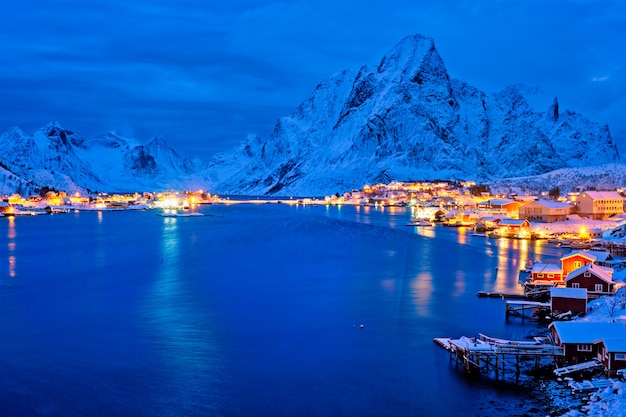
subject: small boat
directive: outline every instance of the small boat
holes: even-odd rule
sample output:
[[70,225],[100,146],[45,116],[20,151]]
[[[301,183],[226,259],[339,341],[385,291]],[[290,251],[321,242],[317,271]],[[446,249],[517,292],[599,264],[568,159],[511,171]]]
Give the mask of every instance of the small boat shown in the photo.
[[183,212],[185,213],[174,212],[164,213],[166,212],[162,213],[157,214],[162,217],[193,217],[206,216],[202,213],[194,212]]
[[592,244],[591,243],[590,241],[572,241],[569,246],[572,249],[591,249]]
[[407,224],[407,226],[417,226],[424,227],[433,226],[433,225],[429,220],[421,218],[412,218],[410,222],[410,223]]

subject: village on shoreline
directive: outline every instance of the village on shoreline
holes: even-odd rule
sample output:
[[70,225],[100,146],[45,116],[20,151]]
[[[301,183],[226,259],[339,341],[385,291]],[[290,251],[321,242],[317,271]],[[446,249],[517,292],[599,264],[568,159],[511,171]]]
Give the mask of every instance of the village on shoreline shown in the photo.
[[501,340],[486,336],[434,339],[471,373],[495,373],[496,378],[505,374],[505,364],[517,363],[513,368],[519,378],[520,362],[531,360],[538,364],[547,358],[553,364],[555,376],[565,381],[573,392],[584,392],[587,399],[580,410],[571,409],[568,415],[590,414],[607,407],[626,408],[626,384],[622,382],[626,368],[626,219],[624,190],[582,190],[561,195],[557,188],[537,195],[506,195],[490,192],[488,187],[469,182],[440,181],[436,182],[392,182],[319,198],[307,197],[276,198],[235,196],[221,197],[204,191],[180,192],[81,195],[49,190],[33,196],[0,196],[0,217],[26,216],[67,213],[75,211],[155,210],[161,216],[180,216],[203,215],[198,208],[209,204],[267,204],[357,206],[374,207],[392,211],[399,207],[407,208],[407,225],[418,228],[433,226],[471,228],[474,234],[496,239],[544,239],[552,244],[571,248],[572,252],[562,257],[560,264],[549,264],[530,261],[523,272],[527,277],[524,287],[524,301],[507,300],[507,294],[498,294],[507,302],[506,313],[523,318],[528,310],[532,319],[542,319],[550,325],[548,337],[526,342]]
[[0,216],[14,216],[64,213],[75,210],[83,211],[106,210],[163,210],[176,211],[191,210],[203,204],[225,204],[248,203],[253,204],[276,203],[306,205],[344,205],[382,207],[409,207],[411,211],[411,221],[416,225],[425,225],[429,222],[454,227],[472,227],[475,231],[487,233],[494,237],[506,237],[520,239],[543,239],[558,238],[583,249],[595,240],[610,240],[617,243],[626,236],[620,229],[626,222],[624,189],[605,191],[583,190],[562,195],[557,188],[534,195],[504,194],[500,192],[491,192],[487,186],[469,182],[439,181],[435,182],[392,182],[388,184],[366,185],[362,189],[321,197],[220,196],[202,190],[188,191],[83,194],[44,189],[35,195],[25,196],[17,194],[0,196]]

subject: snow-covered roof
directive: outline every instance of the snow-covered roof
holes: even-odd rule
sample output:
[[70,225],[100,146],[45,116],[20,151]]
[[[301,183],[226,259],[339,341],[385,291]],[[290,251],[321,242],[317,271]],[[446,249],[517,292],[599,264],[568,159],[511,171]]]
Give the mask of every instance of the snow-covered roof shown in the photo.
[[623,197],[618,193],[614,191],[586,191],[582,194],[586,194],[593,199],[622,199]]
[[571,206],[570,204],[551,200],[538,200],[534,203],[539,204],[547,208],[559,209],[564,208],[570,208]]
[[569,281],[574,278],[579,276],[585,272],[590,272],[595,276],[608,283],[613,283],[612,277],[606,269],[594,264],[590,263],[570,272],[567,276],[566,281]]
[[503,218],[499,223],[500,226],[520,226],[526,222],[529,223],[527,220],[519,219],[517,219]]
[[550,297],[568,298],[575,299],[587,299],[587,288],[578,288],[556,287],[551,287],[550,290]]
[[514,203],[516,201],[509,199],[491,199],[487,201],[493,206],[502,206],[508,204]]
[[561,273],[562,269],[560,265],[556,264],[546,263],[535,263],[531,269],[531,273],[535,274],[536,273]]
[[599,251],[592,250],[585,252],[595,257],[595,261],[593,262],[606,262],[607,260],[611,260],[613,259],[611,253],[607,251]]
[[626,337],[622,338],[603,338],[602,340],[608,351],[614,353],[619,353],[626,352]]
[[561,258],[561,260],[562,260],[575,256],[582,256],[594,262],[596,261],[596,256],[592,253],[585,251],[575,250]]
[[593,343],[601,339],[607,339],[626,338],[626,328],[623,323],[616,323],[610,322],[606,323],[598,322],[568,321],[570,322],[554,322],[550,324],[557,332],[562,343]]
[[479,220],[491,222],[499,221],[504,217],[500,216],[482,216]]

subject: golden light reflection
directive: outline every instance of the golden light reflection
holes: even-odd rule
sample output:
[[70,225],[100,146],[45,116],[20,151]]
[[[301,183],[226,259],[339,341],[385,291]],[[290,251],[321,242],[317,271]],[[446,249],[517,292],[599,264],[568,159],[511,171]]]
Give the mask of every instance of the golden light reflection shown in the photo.
[[499,238],[501,239],[497,239],[497,243],[499,248],[502,249],[508,249],[510,245],[510,243],[509,239],[503,238]]
[[509,260],[508,257],[501,254],[498,257],[498,263],[496,273],[496,279],[494,287],[494,291],[499,292],[506,292],[507,288],[508,277],[510,276]]
[[414,226],[414,228],[417,234],[425,237],[434,238],[435,236],[435,227],[420,227]]
[[458,233],[458,243],[461,244],[466,244],[467,242],[467,234],[466,236],[467,231],[466,228],[459,228]]
[[15,268],[16,264],[16,257],[12,255],[10,256],[9,257],[9,275],[12,279],[13,278],[16,276]]
[[97,219],[99,224],[101,224],[103,220],[103,213],[100,209],[97,213]]
[[457,297],[461,296],[465,291],[466,286],[465,275],[465,271],[461,270],[458,270],[455,275],[454,290],[452,294],[452,296],[456,298]]
[[11,217],[7,217],[9,223],[8,224],[8,232],[7,237],[10,239],[15,239],[16,235],[15,222],[15,217],[9,216]]
[[10,254],[15,252],[16,244],[15,240],[16,236],[15,219],[14,217],[8,217],[8,233],[7,231],[8,244],[9,258],[8,256],[9,276],[13,279],[16,275],[16,256]]
[[430,314],[429,310],[431,297],[433,290],[433,280],[432,275],[428,272],[422,272],[411,282],[410,286],[412,290],[412,298],[417,310],[418,314],[422,316],[427,316]]
[[529,253],[529,241],[527,240],[521,240],[518,249],[518,258],[514,259],[514,263],[517,267],[518,271],[524,266],[525,266],[527,259],[528,261]]
[[499,249],[498,262],[495,272],[495,281],[493,291],[506,293],[515,292],[520,292],[521,288],[519,280],[520,269],[525,266],[530,255],[530,246],[532,243],[524,239],[509,240],[511,239],[498,239],[498,245]]

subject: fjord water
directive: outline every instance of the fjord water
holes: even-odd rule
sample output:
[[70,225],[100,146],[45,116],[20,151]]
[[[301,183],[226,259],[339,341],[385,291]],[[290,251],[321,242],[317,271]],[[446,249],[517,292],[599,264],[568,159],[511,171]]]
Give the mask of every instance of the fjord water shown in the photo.
[[526,390],[496,383],[487,378],[469,379],[432,340],[436,337],[476,336],[480,332],[497,337],[521,339],[537,325],[505,320],[503,300],[477,298],[476,291],[521,291],[516,275],[524,259],[556,260],[563,253],[538,242],[485,239],[463,229],[407,227],[410,214],[407,209],[239,204],[204,206],[198,210],[212,216],[164,219],[153,211],[79,212],[60,215],[0,219],[2,267],[0,271],[0,416],[289,416],[512,415],[529,398]]

